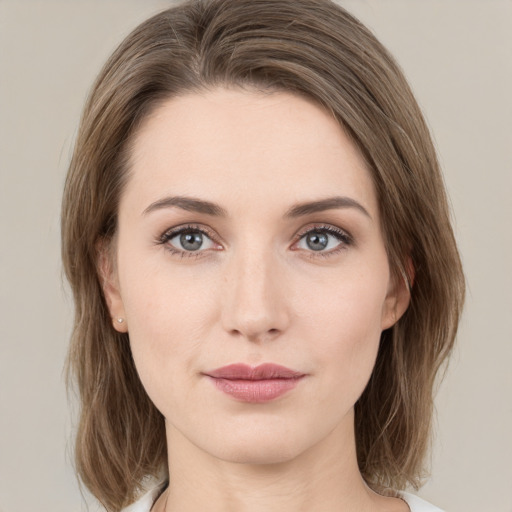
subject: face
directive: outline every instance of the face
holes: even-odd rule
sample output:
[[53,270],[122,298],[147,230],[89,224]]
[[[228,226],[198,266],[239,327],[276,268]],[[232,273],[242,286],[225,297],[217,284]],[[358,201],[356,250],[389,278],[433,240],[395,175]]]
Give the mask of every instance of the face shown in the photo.
[[[128,331],[135,364],[147,393],[166,419],[168,434],[219,459],[240,462],[275,462],[291,459],[338,431],[349,432],[353,421],[353,408],[372,372],[382,330],[391,326],[407,306],[407,295],[392,281],[381,230],[375,189],[362,157],[334,119],[314,103],[290,93],[270,93],[217,89],[173,98],[158,108],[144,123],[134,143],[129,180],[120,200],[115,274],[109,274],[105,291],[113,318],[122,317],[126,320],[115,328]],[[214,370],[237,363],[255,367],[265,363],[279,364],[295,372],[293,378],[266,374],[264,383],[216,377]]]

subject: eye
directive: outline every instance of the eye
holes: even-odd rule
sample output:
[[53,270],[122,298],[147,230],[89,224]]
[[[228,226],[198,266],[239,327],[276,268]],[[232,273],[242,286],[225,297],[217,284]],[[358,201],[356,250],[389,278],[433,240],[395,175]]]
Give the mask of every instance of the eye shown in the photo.
[[342,230],[333,226],[316,226],[299,235],[300,239],[296,246],[299,249],[305,250],[309,252],[316,253],[320,256],[329,256],[337,253],[353,243],[353,239],[349,234]]
[[209,249],[213,249],[219,247],[211,238],[205,230],[192,226],[187,226],[179,228],[174,228],[165,232],[159,239],[159,243],[163,244],[172,253],[181,255],[183,257],[194,256],[198,256],[203,252]]

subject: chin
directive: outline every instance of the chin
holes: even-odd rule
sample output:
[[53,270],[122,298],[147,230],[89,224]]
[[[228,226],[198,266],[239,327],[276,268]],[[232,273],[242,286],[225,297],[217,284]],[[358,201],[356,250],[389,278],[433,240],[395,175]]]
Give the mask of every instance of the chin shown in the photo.
[[299,437],[281,433],[276,431],[265,434],[254,431],[252,435],[242,436],[226,436],[211,446],[210,453],[219,459],[228,462],[242,464],[254,464],[258,465],[286,463],[294,459],[310,447],[312,443],[308,443],[306,439],[300,439]]
[[258,447],[241,447],[239,450],[234,447],[230,447],[220,453],[217,458],[226,462],[251,465],[270,465],[286,463],[294,459],[300,454],[300,450],[289,449],[285,449],[273,447],[267,447],[263,448],[260,446]]

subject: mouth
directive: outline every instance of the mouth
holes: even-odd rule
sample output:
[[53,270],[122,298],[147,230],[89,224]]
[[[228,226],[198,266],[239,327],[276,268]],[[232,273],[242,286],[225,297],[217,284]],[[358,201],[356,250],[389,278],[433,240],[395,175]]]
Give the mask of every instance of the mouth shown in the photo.
[[300,380],[304,378],[306,374],[278,365],[271,363],[266,363],[253,368],[247,365],[238,363],[226,366],[210,371],[204,374],[215,384],[216,388],[239,401],[257,403],[267,402],[275,399],[296,387]]

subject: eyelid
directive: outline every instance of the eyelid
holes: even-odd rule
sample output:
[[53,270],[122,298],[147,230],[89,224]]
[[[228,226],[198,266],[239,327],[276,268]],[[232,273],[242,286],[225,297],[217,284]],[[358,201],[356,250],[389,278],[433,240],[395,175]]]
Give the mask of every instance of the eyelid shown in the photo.
[[217,236],[209,227],[192,224],[183,224],[185,225],[180,225],[167,229],[160,237],[160,242],[164,243],[176,236],[184,232],[191,231],[199,232],[205,235],[212,240]]
[[348,240],[352,241],[352,236],[344,229],[338,227],[331,224],[319,223],[314,223],[313,225],[309,225],[303,228],[297,233],[297,237],[299,238],[310,232],[315,231],[325,231],[334,234],[341,235],[339,236],[345,238]]

